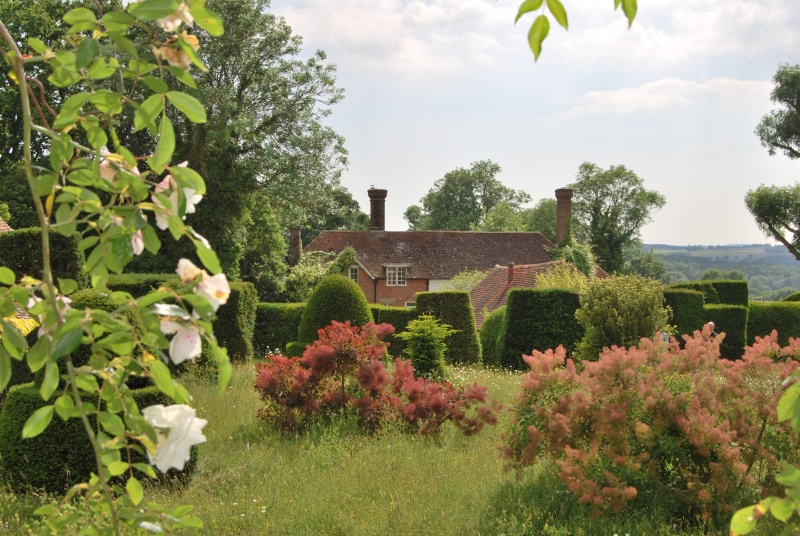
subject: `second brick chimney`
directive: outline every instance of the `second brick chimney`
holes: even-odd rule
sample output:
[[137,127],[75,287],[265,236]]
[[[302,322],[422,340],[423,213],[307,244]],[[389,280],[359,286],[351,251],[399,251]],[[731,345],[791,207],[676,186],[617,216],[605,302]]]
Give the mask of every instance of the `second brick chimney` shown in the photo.
[[370,199],[370,231],[385,231],[385,200],[387,196],[387,190],[371,188],[368,191],[368,195]]
[[556,244],[559,245],[565,240],[570,227],[571,211],[571,201],[573,194],[573,190],[569,188],[558,188],[555,192],[557,203],[556,226]]

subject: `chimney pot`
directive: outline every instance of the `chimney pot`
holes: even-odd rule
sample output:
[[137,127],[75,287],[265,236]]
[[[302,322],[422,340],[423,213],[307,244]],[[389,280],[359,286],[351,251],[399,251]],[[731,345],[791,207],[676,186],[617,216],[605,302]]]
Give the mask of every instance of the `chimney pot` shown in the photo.
[[507,263],[508,269],[508,277],[507,281],[509,284],[513,281],[514,275],[514,271],[515,263],[511,262]]
[[556,244],[560,245],[567,237],[570,225],[571,213],[571,201],[574,191],[570,188],[558,188],[555,192],[557,203],[556,228]]
[[385,200],[387,196],[387,189],[380,189],[370,188],[368,191],[368,195],[370,199],[370,231],[385,231]]

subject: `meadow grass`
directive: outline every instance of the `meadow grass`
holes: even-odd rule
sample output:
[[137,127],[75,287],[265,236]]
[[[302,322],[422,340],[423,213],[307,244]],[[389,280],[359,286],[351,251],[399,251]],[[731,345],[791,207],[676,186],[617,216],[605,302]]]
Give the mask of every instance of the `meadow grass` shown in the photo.
[[[363,435],[354,419],[343,415],[300,434],[280,434],[256,417],[261,402],[252,386],[254,376],[252,364],[236,365],[230,389],[219,395],[215,384],[197,373],[184,377],[199,415],[209,421],[204,431],[208,439],[201,447],[198,468],[190,484],[152,484],[146,487],[146,499],[171,507],[191,503],[206,526],[193,534],[296,535],[375,535],[382,534],[459,535],[666,535],[727,534],[727,524],[707,525],[670,520],[659,508],[659,501],[611,516],[593,519],[588,509],[577,502],[556,477],[554,468],[543,461],[519,474],[505,471],[498,449],[507,412],[502,413],[500,426],[489,427],[475,437],[465,437],[449,424],[438,437],[421,437],[390,428],[373,435]],[[489,386],[489,394],[507,409],[520,385],[519,374],[475,368],[452,368],[449,376],[457,384],[476,382]],[[24,498],[0,491],[0,533],[23,534],[23,524],[32,520],[31,511],[48,498],[30,494]],[[756,534],[778,534],[779,524],[761,523]]]

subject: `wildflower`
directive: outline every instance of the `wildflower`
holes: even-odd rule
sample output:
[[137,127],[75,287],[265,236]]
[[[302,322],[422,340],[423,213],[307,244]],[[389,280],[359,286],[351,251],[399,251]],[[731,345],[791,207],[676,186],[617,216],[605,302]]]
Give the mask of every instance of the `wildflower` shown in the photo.
[[134,255],[140,255],[144,251],[144,247],[143,237],[141,229],[136,231],[131,237],[131,244],[133,249]]
[[170,357],[173,363],[177,365],[187,360],[192,360],[201,354],[202,350],[202,343],[199,330],[195,325],[187,325],[181,327],[175,334],[170,342],[169,351]]
[[176,272],[181,278],[182,283],[186,284],[194,280],[202,271],[202,270],[193,263],[187,259],[183,258],[179,260]]
[[[170,205],[169,213],[179,215],[179,198],[178,191],[179,185],[171,175],[167,175],[162,181],[157,184],[154,190],[156,194],[165,195],[168,197]],[[182,188],[185,201],[184,220],[186,214],[191,214],[195,212],[195,205],[202,200],[202,195],[198,194],[194,188]],[[156,222],[158,227],[163,230],[168,229],[168,216],[165,212],[168,210],[158,198],[153,197],[154,204],[162,210],[156,213]],[[187,162],[183,162],[178,166],[183,167],[187,167]]]
[[195,410],[189,406],[184,404],[165,406],[159,404],[145,408],[142,412],[142,416],[156,429],[157,441],[155,456],[148,451],[148,457],[151,464],[156,466],[162,473],[172,468],[182,470],[190,457],[190,450],[192,446],[206,441],[206,437],[202,433],[202,428],[207,424],[206,420],[196,418]]
[[215,311],[217,311],[220,305],[226,303],[231,291],[227,280],[225,274],[218,274],[214,276],[209,276],[204,270],[202,279],[196,288],[195,293],[208,299]]

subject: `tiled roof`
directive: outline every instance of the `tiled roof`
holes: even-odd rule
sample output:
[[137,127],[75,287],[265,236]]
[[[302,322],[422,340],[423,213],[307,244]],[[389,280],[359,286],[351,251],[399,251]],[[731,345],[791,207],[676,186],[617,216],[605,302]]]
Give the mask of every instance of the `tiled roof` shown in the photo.
[[13,231],[13,230],[8,223],[1,218],[0,219],[0,234],[11,231]]
[[555,246],[539,232],[482,232],[460,231],[323,231],[306,247],[305,251],[341,252],[348,245],[355,249],[358,261],[375,276],[383,277],[383,265],[391,263],[409,263],[409,278],[436,279],[449,279],[462,270],[489,270],[498,264],[505,265],[510,262],[517,264],[535,264],[550,261],[551,255],[545,248]]
[[476,324],[479,330],[484,320],[484,308],[488,313],[506,304],[508,292],[512,288],[535,288],[537,275],[545,272],[560,261],[551,261],[549,262],[514,266],[513,280],[508,281],[509,266],[496,265],[480,283],[473,288],[470,294],[476,318]]

